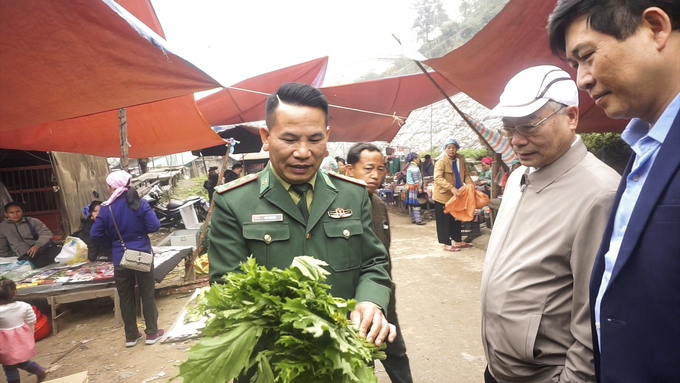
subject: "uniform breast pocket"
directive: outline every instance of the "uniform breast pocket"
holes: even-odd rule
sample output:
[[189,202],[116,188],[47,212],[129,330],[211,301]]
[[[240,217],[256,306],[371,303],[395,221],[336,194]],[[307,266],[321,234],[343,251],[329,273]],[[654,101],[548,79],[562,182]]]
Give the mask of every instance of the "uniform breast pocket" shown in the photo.
[[287,222],[269,222],[257,223],[247,222],[243,224],[243,236],[247,241],[249,250],[256,259],[259,264],[267,266],[269,268],[276,263],[275,257],[290,257],[290,229]]
[[345,271],[359,268],[361,264],[361,236],[363,233],[363,226],[360,220],[356,219],[341,219],[337,220],[324,222],[324,230],[327,237],[326,243],[326,247],[328,258],[328,262],[333,270],[337,272]]

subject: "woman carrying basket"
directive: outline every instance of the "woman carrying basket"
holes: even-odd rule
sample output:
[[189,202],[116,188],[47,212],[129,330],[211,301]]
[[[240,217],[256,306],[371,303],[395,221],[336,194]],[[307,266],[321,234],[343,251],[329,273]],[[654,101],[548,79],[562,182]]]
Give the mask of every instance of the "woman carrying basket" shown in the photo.
[[120,265],[124,255],[129,250],[147,253],[152,253],[151,243],[148,234],[158,231],[160,227],[160,222],[146,200],[140,198],[135,189],[130,186],[131,175],[124,171],[113,171],[106,179],[111,198],[104,202],[90,232],[91,238],[104,246],[111,247],[114,270],[115,283],[120,299],[120,307],[125,329],[126,340],[125,347],[133,347],[143,336],[137,326],[134,295],[135,283],[137,283],[143,307],[143,314],[145,322],[146,344],[150,345],[156,343],[165,332],[157,326],[158,313],[155,301],[155,283],[153,275],[153,261],[148,265],[149,271],[140,271]]

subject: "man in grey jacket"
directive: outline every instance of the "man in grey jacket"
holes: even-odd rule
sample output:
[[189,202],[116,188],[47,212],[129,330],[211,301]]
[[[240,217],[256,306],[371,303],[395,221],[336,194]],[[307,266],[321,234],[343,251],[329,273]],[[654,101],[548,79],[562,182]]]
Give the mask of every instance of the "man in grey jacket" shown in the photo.
[[618,174],[587,151],[581,139],[575,133],[579,116],[577,86],[566,72],[555,66],[543,65],[524,70],[510,80],[492,114],[503,118],[501,133],[509,139],[523,166],[513,172],[508,180],[499,213],[490,238],[483,270],[481,291],[482,339],[488,364],[484,382],[595,382],[590,322],[588,286],[593,263],[612,205],[619,179]]
[[43,267],[54,262],[54,259],[59,252],[59,248],[53,244],[52,233],[43,222],[35,218],[27,217],[23,217],[23,211],[19,203],[11,202],[5,205],[5,215],[6,219],[0,223],[0,237],[4,237],[5,240],[0,240],[0,254],[7,256],[13,255],[31,262],[35,268]]

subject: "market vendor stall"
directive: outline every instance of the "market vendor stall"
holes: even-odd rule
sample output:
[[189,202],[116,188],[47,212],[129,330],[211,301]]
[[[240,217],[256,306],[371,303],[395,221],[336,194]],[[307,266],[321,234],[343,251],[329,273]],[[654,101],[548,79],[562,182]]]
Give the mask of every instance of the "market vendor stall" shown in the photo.
[[[103,297],[110,297],[114,302],[116,324],[122,323],[119,308],[118,296],[116,291],[113,273],[113,264],[109,262],[87,262],[70,265],[61,265],[55,264],[39,269],[21,272],[13,271],[4,274],[17,282],[17,299],[25,301],[46,299],[51,309],[52,329],[54,335],[58,333],[56,320],[67,311],[59,313],[57,311],[61,304],[81,301]],[[181,260],[190,256],[192,252],[192,247],[167,246],[154,248],[154,278],[156,282],[161,282],[169,272],[177,266]]]

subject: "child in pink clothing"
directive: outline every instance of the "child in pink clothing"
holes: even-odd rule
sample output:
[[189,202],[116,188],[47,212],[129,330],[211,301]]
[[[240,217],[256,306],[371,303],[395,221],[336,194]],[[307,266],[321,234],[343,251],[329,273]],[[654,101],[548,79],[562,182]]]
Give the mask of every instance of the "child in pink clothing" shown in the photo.
[[31,306],[25,302],[15,301],[16,285],[12,280],[1,278],[0,283],[0,346],[0,360],[8,383],[20,383],[19,367],[20,368],[38,376],[38,382],[43,382],[48,372],[37,363],[29,359],[35,355],[34,326],[36,317]]

